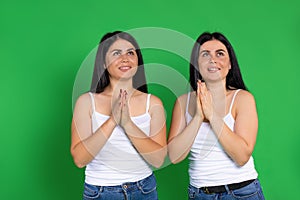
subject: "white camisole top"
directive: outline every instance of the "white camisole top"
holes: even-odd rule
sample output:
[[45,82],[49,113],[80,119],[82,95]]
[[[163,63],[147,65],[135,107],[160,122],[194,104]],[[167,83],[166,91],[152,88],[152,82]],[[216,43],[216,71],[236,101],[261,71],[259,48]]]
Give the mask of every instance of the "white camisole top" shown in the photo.
[[[251,156],[247,163],[243,166],[239,166],[228,156],[223,148],[219,142],[210,125],[210,124],[206,122],[202,122],[197,135],[191,149],[189,158],[190,162],[189,167],[189,176],[191,185],[198,188],[208,186],[214,186],[223,185],[240,182],[252,179],[256,179],[258,175],[255,169],[254,164],[253,157]],[[236,95],[240,90],[237,90],[233,96],[229,111],[227,115],[223,119],[226,125],[234,132],[234,126],[235,120],[231,113],[232,108]],[[192,116],[188,112],[188,106],[190,97],[190,93],[188,93],[188,96],[186,108],[186,120],[188,124],[192,120]]]
[[[120,126],[116,126],[107,142],[100,151],[90,163],[86,166],[85,173],[85,182],[89,184],[101,186],[109,186],[120,185],[125,182],[135,182],[142,179],[147,177],[152,174],[152,170],[150,167],[142,157],[137,151],[129,139],[124,131]],[[148,112],[150,103],[150,94],[148,94],[145,112],[144,114],[137,116],[131,117],[132,121],[147,135],[149,136],[150,132],[150,123],[151,117]],[[95,105],[93,93],[89,93],[91,97],[92,103],[92,126],[93,134],[107,119],[108,121],[109,116],[100,113],[95,110]]]

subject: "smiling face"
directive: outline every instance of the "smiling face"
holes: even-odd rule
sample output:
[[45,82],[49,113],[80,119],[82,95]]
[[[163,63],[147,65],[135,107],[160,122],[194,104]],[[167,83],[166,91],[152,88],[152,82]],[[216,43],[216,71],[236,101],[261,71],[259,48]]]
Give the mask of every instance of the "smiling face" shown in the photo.
[[121,79],[125,79],[132,78],[136,72],[137,70],[138,63],[138,59],[135,48],[131,43],[126,40],[120,39],[118,39],[111,45],[106,54],[105,61],[105,66],[109,72],[110,78],[113,78],[118,80]]
[[230,58],[227,50],[224,44],[221,42],[217,40],[211,40],[204,43],[200,46],[198,61],[199,71],[203,78],[206,82],[211,81],[218,81],[226,79],[226,77],[230,68],[231,68],[230,63]]

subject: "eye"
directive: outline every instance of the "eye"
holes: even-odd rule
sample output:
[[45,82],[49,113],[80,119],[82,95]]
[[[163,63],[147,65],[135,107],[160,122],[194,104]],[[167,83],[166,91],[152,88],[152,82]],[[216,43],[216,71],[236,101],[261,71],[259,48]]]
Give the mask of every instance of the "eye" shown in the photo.
[[119,51],[115,51],[111,54],[114,56],[116,56],[120,55],[120,52]]
[[226,54],[223,52],[217,52],[217,56],[220,57],[220,56],[224,56]]
[[203,52],[202,55],[202,57],[206,57],[209,56],[208,52]]
[[131,51],[128,51],[127,54],[130,55],[135,55],[135,53],[132,49]]

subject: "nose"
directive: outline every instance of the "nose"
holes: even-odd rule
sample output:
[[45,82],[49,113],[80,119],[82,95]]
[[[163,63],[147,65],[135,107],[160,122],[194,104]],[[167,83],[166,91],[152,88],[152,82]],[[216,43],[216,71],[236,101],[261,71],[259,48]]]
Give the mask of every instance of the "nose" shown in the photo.
[[212,63],[216,63],[214,56],[210,56],[209,62]]
[[121,62],[124,63],[128,62],[128,59],[127,54],[123,54],[121,57]]

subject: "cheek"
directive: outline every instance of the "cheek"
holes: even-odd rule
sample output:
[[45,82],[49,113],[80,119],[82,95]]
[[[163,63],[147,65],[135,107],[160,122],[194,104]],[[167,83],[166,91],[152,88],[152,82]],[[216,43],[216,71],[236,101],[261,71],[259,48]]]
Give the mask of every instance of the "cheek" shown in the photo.
[[198,62],[198,68],[200,72],[201,73],[205,68],[205,63],[203,61],[199,61],[201,62]]
[[230,60],[227,58],[222,58],[221,57],[220,62],[223,62],[221,63],[225,66],[229,66],[230,64]]
[[131,59],[132,63],[134,63],[137,67],[138,63],[138,59],[139,58],[135,57]]
[[200,71],[198,71],[202,77],[205,76],[205,69],[204,71],[203,67],[199,66],[198,70]]
[[109,58],[107,59],[106,60],[106,65],[107,67],[116,63],[118,60],[117,58]]
[[134,75],[136,72],[137,72],[138,68],[139,67],[135,67],[133,70]]
[[231,63],[229,63],[225,60],[218,60],[219,66],[220,67],[224,69],[229,68],[230,64]]
[[210,60],[207,58],[200,58],[202,59],[198,59],[198,65],[200,69],[200,65],[201,66],[203,67],[208,65]]

